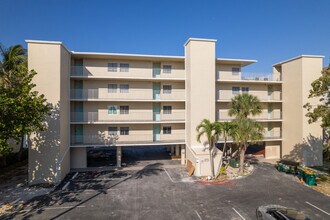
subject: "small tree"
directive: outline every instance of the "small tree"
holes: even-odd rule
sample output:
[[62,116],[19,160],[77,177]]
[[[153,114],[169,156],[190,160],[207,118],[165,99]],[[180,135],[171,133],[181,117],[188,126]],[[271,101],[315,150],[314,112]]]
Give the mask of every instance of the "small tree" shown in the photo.
[[215,130],[217,131],[216,133],[221,135],[222,136],[224,140],[223,153],[221,160],[219,164],[217,176],[219,176],[220,172],[219,172],[222,166],[224,158],[226,155],[227,146],[227,142],[229,137],[232,137],[233,133],[234,133],[236,128],[236,124],[232,122],[215,122]]
[[1,49],[3,59],[0,63],[0,142],[0,154],[4,157],[13,150],[8,145],[8,139],[15,139],[18,143],[23,135],[28,135],[37,130],[45,130],[44,122],[46,115],[49,114],[51,107],[46,101],[43,95],[39,95],[39,92],[33,90],[35,86],[32,82],[33,77],[36,75],[36,71],[28,71],[26,63],[26,57],[22,54],[24,49],[18,45],[11,47],[7,50]]
[[[320,103],[315,106],[311,105],[310,103],[306,103],[304,106],[308,111],[306,115],[309,123],[313,123],[321,119],[321,127],[329,133],[330,127],[330,65],[322,71],[320,77],[311,83],[312,89],[310,89],[308,98],[318,98]],[[327,155],[330,159],[330,136],[327,134],[327,144],[325,147],[324,151]]]
[[208,119],[203,119],[201,123],[196,127],[196,131],[198,132],[197,137],[197,141],[200,142],[201,142],[201,138],[204,134],[206,136],[208,145],[209,155],[210,164],[211,172],[213,178],[215,177],[214,168],[213,154],[213,150],[215,146],[218,136],[220,131],[215,129],[216,127],[215,123],[211,123]]
[[249,145],[249,144],[258,142],[259,141],[263,138],[263,134],[264,130],[262,125],[260,123],[248,118],[238,118],[233,121],[236,125],[235,131],[233,134],[232,133],[234,142],[239,146],[239,155],[240,161],[239,170],[239,174],[243,174],[244,172],[244,165],[245,153]]
[[257,141],[262,139],[263,135],[263,128],[260,123],[248,118],[250,116],[254,116],[260,114],[262,111],[261,105],[259,99],[255,96],[246,93],[235,96],[233,99],[232,97],[231,108],[229,111],[229,115],[232,116],[234,115],[236,118],[234,122],[236,127],[234,134],[232,135],[235,143],[237,143],[239,148],[240,162],[239,173],[243,175],[244,169],[244,165],[245,153],[250,143],[254,143]]

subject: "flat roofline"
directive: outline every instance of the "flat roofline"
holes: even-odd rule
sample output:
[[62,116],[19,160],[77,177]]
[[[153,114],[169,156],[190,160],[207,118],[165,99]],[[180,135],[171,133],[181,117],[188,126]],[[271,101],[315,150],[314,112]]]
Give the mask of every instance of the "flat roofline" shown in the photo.
[[299,56],[292,58],[289,59],[284,61],[279,62],[273,65],[273,67],[278,66],[291,61],[302,58],[306,57],[307,58],[323,58],[326,56],[318,55],[299,55]]
[[188,39],[184,44],[185,47],[190,41],[197,41],[212,42],[217,42],[217,40],[216,39],[212,39],[200,38],[188,38]]
[[242,67],[252,64],[257,62],[257,60],[240,59],[226,58],[218,58],[215,60],[219,63],[226,64],[238,64]]
[[148,58],[162,58],[183,60],[184,58],[184,56],[177,56],[163,55],[159,55],[141,54],[137,54],[119,53],[111,53],[93,52],[78,52],[72,51],[70,52],[74,55],[91,56],[103,56],[105,57],[110,56],[127,57],[131,57]]
[[65,48],[69,53],[73,53],[64,45],[64,43],[60,41],[52,41],[36,40],[25,40],[26,43],[30,43],[43,44],[47,44],[60,45],[64,47],[62,48]]

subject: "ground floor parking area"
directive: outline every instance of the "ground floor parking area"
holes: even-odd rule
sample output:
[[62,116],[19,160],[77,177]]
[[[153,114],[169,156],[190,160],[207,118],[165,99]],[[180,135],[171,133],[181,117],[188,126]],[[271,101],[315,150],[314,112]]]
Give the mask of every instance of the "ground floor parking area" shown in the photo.
[[297,182],[293,176],[280,173],[271,165],[263,163],[255,164],[255,169],[251,176],[216,185],[209,185],[197,182],[192,177],[188,177],[180,163],[174,164],[165,164],[155,161],[133,170],[118,170],[95,172],[72,172],[62,184],[53,192],[48,195],[33,199],[25,208],[25,212],[15,216],[16,219],[123,219],[236,219],[255,219],[255,211],[258,206],[272,204],[276,204],[298,209],[305,212],[312,219],[330,219],[330,198],[311,189]]

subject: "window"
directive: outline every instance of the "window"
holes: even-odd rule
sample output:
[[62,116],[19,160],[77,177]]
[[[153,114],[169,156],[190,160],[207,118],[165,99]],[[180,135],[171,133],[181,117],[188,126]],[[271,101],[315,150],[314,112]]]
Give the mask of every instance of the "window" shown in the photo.
[[129,64],[127,63],[120,63],[120,72],[129,72]]
[[114,115],[117,114],[117,106],[113,105],[112,106],[108,106],[108,114]]
[[163,129],[163,134],[171,134],[171,127],[169,126],[164,126]]
[[242,93],[249,93],[249,87],[242,87]]
[[129,127],[120,127],[120,135],[129,135]]
[[117,67],[118,67],[117,63],[108,63],[108,72],[117,72]]
[[233,68],[232,69],[232,75],[239,75],[240,71],[240,68],[235,67]]
[[167,74],[171,73],[172,67],[172,65],[163,65],[163,73],[169,73]]
[[108,93],[117,93],[117,84],[108,84]]
[[117,129],[118,131],[117,127],[108,127],[108,134],[111,135],[117,135]]
[[163,94],[171,94],[172,88],[172,86],[170,85],[163,85]]
[[120,114],[129,114],[129,106],[120,106]]
[[129,84],[120,84],[120,93],[129,93]]
[[172,112],[172,106],[163,106],[163,114],[171,114]]
[[240,91],[240,87],[232,87],[232,94],[234,95],[238,95]]

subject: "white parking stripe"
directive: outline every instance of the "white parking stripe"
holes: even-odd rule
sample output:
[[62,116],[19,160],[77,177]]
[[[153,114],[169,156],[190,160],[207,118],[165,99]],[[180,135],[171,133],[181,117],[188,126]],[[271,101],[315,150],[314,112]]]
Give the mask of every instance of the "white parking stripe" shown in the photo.
[[62,190],[65,190],[68,186],[70,183],[70,181],[68,181],[62,188]]
[[72,178],[72,180],[76,178],[78,174],[78,172],[76,172]]
[[197,211],[196,209],[195,212],[199,219],[202,220],[202,219],[198,212]]
[[246,220],[245,219],[236,209],[232,207],[232,208],[239,216],[242,220]]
[[313,207],[326,214],[329,216],[330,216],[330,213],[329,213],[314,205],[306,201],[305,203]]
[[79,206],[69,206],[55,207],[49,207],[41,208],[45,210],[50,210],[63,209],[78,208],[85,208],[86,206],[81,205]]
[[172,178],[166,170],[164,167],[164,170],[168,176],[169,178],[172,182],[173,183],[175,183],[175,180],[174,182]]

